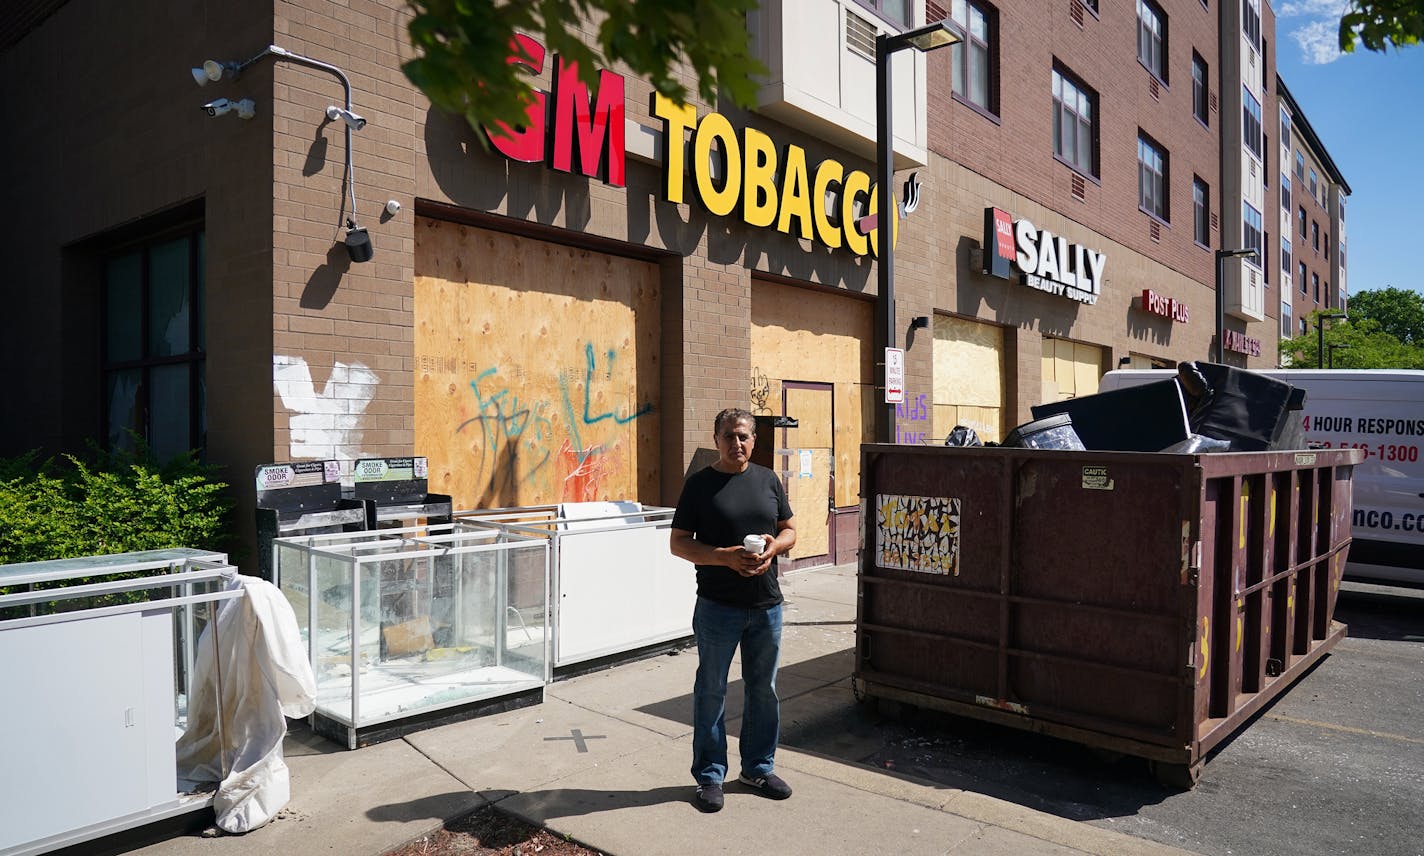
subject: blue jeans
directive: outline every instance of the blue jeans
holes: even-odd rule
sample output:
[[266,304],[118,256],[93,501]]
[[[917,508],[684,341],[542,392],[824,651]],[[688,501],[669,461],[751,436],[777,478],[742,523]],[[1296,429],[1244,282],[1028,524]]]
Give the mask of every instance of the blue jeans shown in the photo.
[[741,773],[751,776],[767,776],[773,771],[775,750],[779,739],[779,700],[775,689],[782,625],[782,606],[759,609],[731,607],[701,597],[697,599],[692,622],[699,658],[693,693],[693,760],[691,772],[698,785],[723,783],[728,770],[725,712],[728,677],[734,654],[740,644],[745,699],[740,734]]

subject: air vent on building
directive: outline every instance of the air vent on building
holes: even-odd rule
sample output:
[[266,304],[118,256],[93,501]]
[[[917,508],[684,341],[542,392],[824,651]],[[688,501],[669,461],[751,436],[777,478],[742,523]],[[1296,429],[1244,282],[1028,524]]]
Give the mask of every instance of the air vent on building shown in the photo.
[[1258,286],[1258,276],[1257,272],[1253,270],[1249,270],[1248,282],[1251,288],[1254,289]]
[[927,0],[925,7],[925,19],[927,23],[933,23],[950,18],[943,7],[931,0]]
[[1218,110],[1218,104],[1217,95],[1214,93],[1209,93],[1209,108],[1212,113],[1216,113]]
[[1248,61],[1248,65],[1254,68],[1256,61],[1256,55],[1254,51],[1247,53]]
[[1214,232],[1219,228],[1219,222],[1217,213],[1212,213],[1210,218],[1211,228]]
[[1255,160],[1249,158],[1247,159],[1248,165],[1248,174],[1250,179],[1255,179],[1257,175],[1257,164]]
[[845,9],[846,23],[845,37],[847,48],[873,62],[875,58],[876,27],[864,18],[847,9]]
[[1149,78],[1149,93],[1153,99],[1158,100],[1160,99],[1160,89],[1158,81],[1154,78]]
[[1073,22],[1081,28],[1084,26],[1084,7],[1081,0],[1069,0],[1070,6],[1070,17]]
[[1071,185],[1072,195],[1077,199],[1081,201],[1085,199],[1085,181],[1083,177],[1074,173],[1071,177]]
[[1161,234],[1160,225],[1156,220],[1149,220],[1149,237],[1155,242],[1160,241]]

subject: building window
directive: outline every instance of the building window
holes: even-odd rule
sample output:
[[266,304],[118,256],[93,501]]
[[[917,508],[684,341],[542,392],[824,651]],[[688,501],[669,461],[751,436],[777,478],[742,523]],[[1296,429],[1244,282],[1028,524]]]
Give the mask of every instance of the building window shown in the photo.
[[1208,186],[1198,177],[1193,178],[1194,230],[1194,238],[1197,243],[1206,246],[1210,246],[1209,223],[1210,199]]
[[1299,271],[1300,291],[1303,296],[1308,296],[1307,270],[1306,265],[1303,261],[1299,263]]
[[1168,155],[1146,136],[1139,132],[1138,147],[1139,173],[1139,204],[1142,209],[1164,221],[1169,221],[1168,194]]
[[1300,318],[1300,334],[1305,335],[1309,333],[1308,324],[1308,320],[1305,318]]
[[876,12],[882,18],[903,28],[909,27],[912,22],[910,0],[855,0],[861,5]]
[[1167,18],[1158,6],[1150,0],[1137,0],[1137,48],[1139,61],[1155,76],[1166,83],[1167,77],[1164,59],[1166,53],[1167,37]]
[[1291,125],[1291,118],[1283,107],[1280,111],[1280,137],[1282,145],[1289,145]]
[[1067,73],[1056,68],[1052,72],[1054,114],[1053,119],[1054,155],[1081,173],[1092,176],[1097,175],[1096,141],[1097,122],[1096,95]]
[[[1286,173],[1281,173],[1281,193],[1280,202],[1282,209],[1288,212],[1291,205],[1291,182]],[[1289,228],[1289,223],[1285,223],[1285,228]]]
[[1259,159],[1263,157],[1263,147],[1261,113],[1261,107],[1260,103],[1247,87],[1243,86],[1243,144]]
[[1298,208],[1298,214],[1300,235],[1303,239],[1308,236],[1307,227],[1307,217],[1306,212],[1303,206]]
[[1242,21],[1243,31],[1253,48],[1259,52],[1259,47],[1261,43],[1261,24],[1259,6],[1259,0],[1242,0]]
[[997,13],[981,3],[956,0],[952,5],[952,22],[963,40],[952,46],[952,88],[957,95],[988,112],[997,113],[997,87],[994,48],[996,41]]
[[1319,231],[1318,222],[1312,221],[1310,225],[1310,233],[1313,250],[1318,253],[1320,248],[1319,241]]
[[1260,269],[1263,263],[1262,244],[1263,225],[1261,213],[1248,203],[1243,203],[1243,215],[1242,248],[1253,248],[1257,250],[1257,256],[1253,258],[1245,258],[1244,261]]
[[1319,198],[1319,194],[1317,186],[1317,174],[1315,169],[1311,168],[1309,171],[1309,181],[1308,185],[1312,196],[1318,199]]
[[1295,173],[1297,177],[1303,179],[1304,177],[1304,166],[1303,155],[1297,150],[1295,153]]
[[1208,100],[1209,96],[1208,71],[1206,62],[1194,51],[1192,57],[1193,99],[1193,112],[1197,119],[1204,124],[1209,124],[1208,113]]
[[1291,254],[1292,250],[1290,241],[1283,237],[1281,243],[1281,268],[1284,274],[1289,274],[1291,267]]
[[1330,237],[1328,232],[1324,234],[1324,258],[1328,261],[1330,257]]
[[1280,329],[1282,337],[1290,337],[1293,326],[1292,317],[1292,308],[1289,300],[1284,299],[1281,302],[1281,324]]
[[1311,281],[1314,293],[1313,298],[1315,303],[1319,305],[1321,292],[1320,289],[1320,280],[1318,274],[1312,272],[1311,277]]
[[1323,282],[1323,287],[1326,300],[1328,304],[1331,299],[1330,285],[1328,279]]
[[104,426],[107,449],[133,452],[136,438],[148,446],[156,459],[164,461],[204,445],[204,365],[203,280],[204,232],[196,230],[132,248],[103,260],[103,364]]

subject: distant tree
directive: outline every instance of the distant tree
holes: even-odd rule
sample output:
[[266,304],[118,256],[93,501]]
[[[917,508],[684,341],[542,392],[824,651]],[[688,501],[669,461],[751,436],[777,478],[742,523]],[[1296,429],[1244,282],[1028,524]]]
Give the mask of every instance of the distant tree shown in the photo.
[[1380,329],[1406,344],[1424,345],[1424,295],[1411,290],[1388,287],[1383,289],[1362,291],[1350,297],[1347,309],[1352,320],[1363,320],[1370,319],[1378,322]]
[[1332,364],[1334,368],[1372,369],[1377,368],[1424,369],[1424,343],[1412,344],[1402,342],[1395,336],[1382,330],[1378,321],[1372,318],[1356,318],[1354,299],[1350,305],[1350,321],[1328,321],[1323,338],[1328,351],[1331,344],[1339,346],[1322,361],[1319,348],[1320,336],[1316,328],[1319,312],[1310,313],[1310,332],[1280,342],[1280,353],[1295,368],[1310,368]]
[[[408,29],[416,56],[401,66],[406,75],[436,106],[465,117],[472,127],[498,130],[500,122],[511,127],[522,124],[535,97],[528,66],[510,61],[516,32],[540,38],[548,51],[576,64],[580,78],[591,88],[596,85],[598,68],[620,63],[650,83],[654,90],[680,103],[688,99],[684,67],[690,68],[700,98],[715,104],[719,92],[741,107],[751,104],[757,87],[754,78],[766,70],[751,54],[746,14],[757,9],[760,0],[408,0],[414,14]],[[597,47],[584,43],[589,34]]]
[[1419,44],[1424,37],[1424,3],[1419,0],[1351,0],[1341,19],[1339,29],[1339,46],[1344,53],[1354,52],[1357,41],[1370,51],[1383,52],[1391,45],[1397,48]]

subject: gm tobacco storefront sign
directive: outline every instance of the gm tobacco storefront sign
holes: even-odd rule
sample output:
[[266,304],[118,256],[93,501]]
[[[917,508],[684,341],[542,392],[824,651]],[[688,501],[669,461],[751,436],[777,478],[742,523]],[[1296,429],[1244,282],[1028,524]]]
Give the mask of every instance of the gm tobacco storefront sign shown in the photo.
[[[859,231],[856,220],[878,212],[876,185],[865,171],[848,169],[832,158],[810,165],[804,148],[790,143],[780,149],[768,134],[747,126],[738,131],[724,115],[711,111],[699,118],[696,109],[654,93],[650,113],[662,121],[664,145],[662,198],[671,203],[684,203],[688,177],[699,202],[715,217],[738,216],[752,227],[767,228],[863,256],[877,254],[879,228]],[[575,66],[555,55],[552,97],[538,92],[520,128],[503,125],[487,134],[493,147],[508,158],[530,163],[544,162],[552,169],[598,178],[613,186],[625,187],[624,79],[611,71],[601,70],[595,94],[579,78]],[[518,34],[509,60],[542,74],[546,47],[528,36]],[[893,217],[892,239],[898,235],[898,217]],[[683,143],[690,131],[691,145]]]

